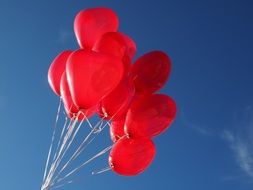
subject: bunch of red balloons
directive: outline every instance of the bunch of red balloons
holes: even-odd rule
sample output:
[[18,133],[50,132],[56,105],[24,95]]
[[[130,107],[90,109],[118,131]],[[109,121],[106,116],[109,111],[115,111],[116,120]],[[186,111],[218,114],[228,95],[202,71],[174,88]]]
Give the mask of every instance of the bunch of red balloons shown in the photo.
[[145,170],[151,163],[155,155],[155,148],[152,138],[160,134],[170,126],[176,115],[176,105],[172,98],[164,94],[155,94],[158,90],[162,88],[168,79],[171,69],[171,60],[163,51],[152,51],[141,56],[133,64],[133,58],[136,52],[136,46],[134,41],[128,36],[118,31],[118,18],[114,11],[110,9],[101,7],[88,9],[79,12],[75,18],[74,25],[74,30],[80,49],[74,51],[68,50],[61,53],[55,58],[49,68],[48,77],[49,83],[53,91],[62,98],[66,112],[70,118],[77,118],[81,120],[91,116],[95,113],[99,114],[102,119],[111,121],[110,132],[111,138],[114,144],[109,157],[109,163],[112,170],[121,175],[135,175]]

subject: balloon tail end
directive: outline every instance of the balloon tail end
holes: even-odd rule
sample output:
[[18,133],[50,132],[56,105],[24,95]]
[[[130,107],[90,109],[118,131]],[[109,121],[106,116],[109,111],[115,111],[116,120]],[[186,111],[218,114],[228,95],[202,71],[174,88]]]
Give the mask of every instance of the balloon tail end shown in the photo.
[[92,175],[102,174],[103,173],[111,170],[111,167],[108,166],[108,167],[98,170],[92,172]]

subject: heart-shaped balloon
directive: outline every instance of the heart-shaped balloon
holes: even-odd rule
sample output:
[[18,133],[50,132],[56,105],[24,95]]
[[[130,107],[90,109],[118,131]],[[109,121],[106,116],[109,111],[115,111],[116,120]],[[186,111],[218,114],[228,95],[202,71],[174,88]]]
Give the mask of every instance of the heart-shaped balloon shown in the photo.
[[164,52],[160,51],[154,51],[147,53],[142,56],[139,58],[137,60],[133,65],[131,69],[131,75],[133,78],[136,90],[136,92],[142,93],[146,94],[146,93],[150,94],[158,90],[163,87],[167,80],[169,76],[171,69],[171,63],[170,59]]
[[119,23],[118,18],[116,14],[112,9],[106,8],[101,7],[99,8],[93,8],[84,10],[79,12],[75,18],[74,25],[74,29],[77,40],[81,48],[93,49],[92,48],[93,46],[98,39],[104,34],[108,32],[113,32],[117,31]]
[[109,164],[113,171],[121,175],[129,176],[136,175],[142,172],[150,165],[154,158],[156,151],[155,146],[152,140],[146,138],[136,139],[132,139],[124,137],[118,141],[114,144],[109,156]]
[[122,77],[123,73],[123,66],[122,61],[118,58],[112,55],[94,52],[89,50],[85,50],[81,49],[76,51],[72,53],[68,60],[67,64],[66,69],[67,78],[71,96],[75,105],[80,109],[88,109],[97,105],[100,100],[111,92],[119,83]]
[[136,47],[135,43],[130,37],[125,34],[118,32],[107,32],[109,33],[105,33],[95,44],[93,48],[94,51],[108,53],[116,56],[122,59],[124,66],[125,73],[126,72],[128,72],[130,68],[131,64],[131,61],[134,56],[136,52]]
[[48,73],[48,78],[49,84],[53,91],[59,96],[60,96],[60,85],[61,77],[64,71],[65,71],[67,60],[69,56],[69,55],[73,52],[69,50],[61,52],[55,59],[54,59],[49,68]]
[[60,88],[61,96],[64,106],[66,113],[69,118],[74,119],[78,116],[78,120],[82,120],[92,116],[95,112],[96,108],[92,108],[84,110],[79,110],[75,105],[73,102],[69,89],[69,87],[67,81],[66,73],[65,71],[62,75],[60,84]]
[[153,95],[144,96],[136,98],[132,103],[127,113],[125,126],[124,127],[125,133],[129,135],[131,139],[132,138],[140,138],[145,137],[150,138],[160,134],[166,129],[168,128],[173,121],[176,115],[176,105],[173,99],[166,95],[162,94],[151,94]]
[[121,81],[113,91],[111,92],[100,101],[98,105],[98,112],[100,116],[104,119],[112,119],[116,120],[121,118],[126,115],[127,109],[128,109],[133,98],[135,93],[135,90],[134,85],[131,79],[132,78],[125,78],[121,80]]
[[67,113],[71,113],[73,114],[78,112],[79,111],[78,109],[73,102],[72,99],[69,89],[67,81],[66,73],[65,71],[62,75],[60,85],[61,98],[62,98],[64,105],[64,107]]
[[124,136],[125,136],[124,130],[125,118],[120,119],[122,120],[114,120],[111,122],[110,129],[110,133],[111,139],[114,143]]

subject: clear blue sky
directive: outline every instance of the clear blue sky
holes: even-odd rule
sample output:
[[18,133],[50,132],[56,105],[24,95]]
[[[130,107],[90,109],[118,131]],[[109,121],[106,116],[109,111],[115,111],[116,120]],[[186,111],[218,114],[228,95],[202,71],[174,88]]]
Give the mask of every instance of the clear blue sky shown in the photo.
[[[120,30],[128,34],[136,41],[138,50],[136,58],[147,51],[156,49],[165,51],[170,55],[173,61],[173,71],[170,79],[163,92],[170,95],[176,100],[179,111],[175,122],[167,132],[155,139],[157,150],[156,158],[150,168],[144,173],[135,177],[123,177],[110,172],[95,176],[90,174],[91,170],[106,167],[106,156],[94,162],[92,166],[83,170],[78,176],[79,182],[61,189],[90,190],[110,189],[127,190],[131,189],[160,190],[225,190],[249,190],[253,188],[253,13],[253,0],[151,0],[122,1],[114,0],[54,0],[35,1],[29,0],[0,0],[0,160],[0,188],[9,190],[24,189],[34,190],[40,188],[47,151],[50,141],[52,128],[58,103],[58,99],[49,88],[47,81],[47,70],[52,59],[61,51],[67,49],[74,49],[78,48],[73,32],[73,20],[77,12],[86,8],[100,6],[107,6],[113,9],[118,13],[120,20]],[[99,142],[102,149],[105,142],[109,143],[109,137],[106,130],[97,140],[96,144],[91,145],[91,152],[96,153]]]

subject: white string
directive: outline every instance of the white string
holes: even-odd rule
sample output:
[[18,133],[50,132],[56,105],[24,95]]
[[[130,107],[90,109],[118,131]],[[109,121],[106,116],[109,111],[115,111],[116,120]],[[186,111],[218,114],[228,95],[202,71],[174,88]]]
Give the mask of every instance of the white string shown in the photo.
[[54,172],[54,168],[57,160],[58,160],[62,150],[65,146],[66,140],[67,142],[67,137],[69,137],[69,133],[72,131],[70,131],[70,127],[71,125],[74,129],[75,122],[74,120],[73,125],[71,120],[69,124],[69,126],[68,124],[66,135],[65,133],[64,139],[59,152],[58,153],[56,158],[51,165],[49,172],[47,176],[47,178],[45,182],[45,186],[49,186],[50,184],[50,182]]
[[[65,122],[61,132],[60,138],[59,138],[56,150],[55,151],[54,157],[53,158],[53,162],[56,158],[56,156],[58,151],[60,147],[61,141],[63,140],[63,136],[66,130],[68,125],[67,126],[68,120],[68,119],[69,118],[65,117]],[[70,121],[71,123],[71,120]]]
[[77,128],[74,132],[72,137],[71,138],[68,144],[67,145],[67,146],[64,151],[61,157],[61,159],[59,159],[59,163],[60,163],[62,159],[71,145],[75,137],[81,126],[83,122],[84,121],[81,121]]
[[[83,147],[82,150],[79,152],[79,155],[96,137],[98,135],[98,133],[95,134],[94,132],[95,136],[93,138],[90,139],[90,141],[86,144],[86,146]],[[75,172],[79,171],[79,170],[76,170],[76,169],[80,167],[78,167],[72,171],[76,170]],[[103,126],[102,131],[106,125]],[[64,178],[68,177],[68,176],[66,176]],[[57,178],[55,178],[56,180]],[[78,155],[76,156],[77,157]],[[59,177],[57,176],[57,177]],[[74,172],[73,173],[74,173]]]
[[74,169],[66,175],[63,177],[57,180],[57,183],[61,182],[63,180],[73,174],[80,170],[82,168],[90,162],[97,158],[98,157],[104,154],[109,151],[112,147],[113,146],[109,146],[107,147],[95,155],[91,158],[86,161],[78,167]]
[[[48,175],[49,185],[51,182],[51,180],[54,175],[54,174],[60,163],[67,150],[69,146],[68,143],[69,145],[69,139],[70,141],[74,138],[71,138],[73,133],[73,132],[76,128],[75,126],[78,120],[78,116],[79,116],[78,114],[73,123],[73,124],[68,126],[68,128],[67,132],[65,136],[59,152],[54,162],[53,163],[51,169],[52,167],[50,175]],[[80,124],[78,128],[79,130],[80,126]]]
[[[56,150],[50,169],[47,176],[46,181],[45,180],[46,173],[43,181],[44,181],[43,190],[47,190],[48,189],[54,185],[59,184],[60,182],[78,171],[87,164],[96,158],[102,155],[106,152],[110,150],[112,146],[108,147],[97,154],[73,170],[63,177],[57,180],[60,175],[83,151],[108,124],[110,127],[110,122],[118,113],[125,105],[126,104],[122,104],[115,114],[103,125],[103,118],[93,127],[86,115],[81,112],[81,110],[75,117],[75,119],[72,125],[70,121],[65,134],[66,123],[68,122],[65,122]],[[92,129],[71,157],[63,166],[54,178],[55,173],[61,162],[64,156],[73,142],[84,120],[86,120],[90,128]],[[77,128],[75,126],[78,120],[80,114],[83,114],[84,118],[80,123]],[[105,172],[110,170],[110,167],[108,167],[103,169],[100,171],[94,172],[91,174],[97,174]],[[56,121],[58,121],[59,116],[59,112],[57,115]],[[65,184],[59,185],[62,186],[68,183],[63,183]],[[54,186],[53,188],[60,187],[58,186]],[[53,135],[53,138],[55,138],[55,135]],[[52,149],[52,147],[50,151],[51,153]],[[59,147],[60,145],[60,149],[59,151]],[[57,181],[55,182],[56,179]],[[71,183],[73,182],[72,180]]]
[[70,184],[74,182],[75,181],[72,180],[68,181],[62,184],[58,185],[55,186],[50,189],[56,189],[64,186]]
[[88,118],[84,113],[84,116],[86,120],[86,121],[91,129],[93,129],[93,127]]
[[[64,167],[65,169],[67,165],[80,155],[80,153],[84,150],[82,149],[85,144],[96,128],[96,125],[91,131],[85,138],[77,149],[71,157],[69,161],[63,166],[62,170],[64,170]],[[103,123],[102,121],[101,124]]]
[[92,174],[93,175],[95,175],[103,173],[111,170],[111,167],[109,166],[105,168],[103,168],[97,171],[93,171]]
[[56,129],[59,117],[59,115],[61,107],[61,103],[62,101],[60,97],[59,105],[58,106],[57,113],[54,126],[53,133],[51,140],[51,142],[48,154],[45,168],[43,178],[43,180],[44,182],[48,171],[48,167],[51,156],[52,148],[53,148],[53,144],[55,137]]
[[[101,119],[97,124],[91,131],[84,140],[78,148],[76,152],[73,154],[69,161],[65,164],[56,177],[52,180],[53,182],[52,184],[54,184],[54,180],[55,181],[66,167],[82,153],[82,152],[95,138],[106,126],[107,125],[111,126],[110,125],[109,121],[111,121],[114,117],[117,114],[124,104],[123,104],[116,113],[112,116],[110,120],[107,121],[105,125],[99,125],[99,123],[103,124],[103,120]],[[95,135],[85,146],[84,143],[89,139],[92,134],[96,134]],[[68,177],[69,175],[66,175],[66,176],[59,179],[56,183],[60,182],[59,181],[59,180],[61,181]],[[76,172],[80,170],[78,169],[80,166],[75,169],[71,171],[74,173],[69,174],[71,175]],[[78,149],[79,149],[81,150],[78,151]]]
[[[85,138],[75,152],[62,168],[58,173],[54,179],[52,181],[54,182],[60,175],[65,169],[68,165],[70,165],[72,161],[76,159],[87,146],[91,141],[90,141],[86,144],[85,144],[89,139],[98,126],[100,126],[99,122],[100,123],[103,124],[103,122],[101,119],[93,128],[91,131]],[[91,140],[92,140],[95,138],[93,137]]]

